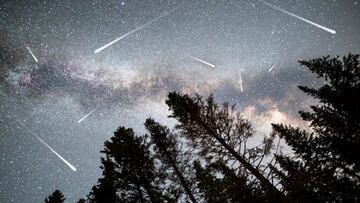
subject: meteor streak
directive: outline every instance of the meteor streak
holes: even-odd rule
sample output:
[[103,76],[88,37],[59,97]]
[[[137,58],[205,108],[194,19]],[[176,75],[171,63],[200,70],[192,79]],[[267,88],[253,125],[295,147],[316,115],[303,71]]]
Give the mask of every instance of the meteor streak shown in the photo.
[[241,71],[239,71],[239,81],[240,87],[240,91],[243,92],[243,83],[242,78]]
[[26,46],[26,48],[30,53],[35,61],[38,62],[38,60],[31,50],[29,46]]
[[317,27],[334,35],[336,34],[336,31],[320,25],[304,18],[289,12],[276,6],[269,3],[265,1],[261,0],[258,1],[260,1],[266,5],[274,9],[279,11],[296,18],[312,25]]
[[95,108],[91,111],[78,121],[78,123],[80,123],[94,112],[97,108],[98,107]]
[[95,50],[94,53],[96,54],[111,46],[117,42],[134,33],[142,29],[155,22],[161,18],[169,14],[169,12],[165,11],[159,16],[148,22],[144,24],[139,27],[136,28],[131,31],[126,33],[112,41],[105,45]]
[[275,69],[276,63],[267,71],[270,72],[273,70],[274,67]]
[[23,123],[20,120],[19,123],[27,129],[30,134],[44,145],[59,158],[73,171],[75,172],[77,169],[59,154],[51,147],[42,139],[34,133],[33,134],[32,130]]
[[213,68],[217,67],[215,65],[200,59],[196,57],[190,56],[191,58],[199,62],[211,67]]

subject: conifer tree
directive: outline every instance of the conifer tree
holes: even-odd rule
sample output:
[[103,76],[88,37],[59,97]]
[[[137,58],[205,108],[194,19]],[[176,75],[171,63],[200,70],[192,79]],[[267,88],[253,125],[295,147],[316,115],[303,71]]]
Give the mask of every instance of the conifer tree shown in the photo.
[[208,165],[204,167],[201,165],[199,161],[194,162],[194,167],[196,171],[196,179],[198,183],[198,187],[200,191],[201,191],[206,202],[211,203],[234,202],[269,202],[260,189],[260,188],[252,185],[248,182],[246,177],[242,176],[238,176],[233,169],[229,168],[226,164],[219,161]]
[[128,128],[120,127],[114,134],[114,135],[110,140],[105,142],[105,149],[101,152],[106,155],[102,160],[103,178],[100,178],[97,184],[93,189],[89,196],[90,202],[98,203],[135,202],[151,202],[155,203],[159,202],[172,201],[171,197],[165,194],[162,186],[164,185],[162,171],[159,170],[155,164],[154,159],[149,149],[149,144],[146,142],[144,137],[135,136],[133,130]]
[[89,198],[90,202],[99,203],[103,203],[112,202],[114,203],[119,201],[119,199],[116,194],[117,190],[116,182],[117,180],[115,169],[115,163],[111,160],[109,156],[105,157],[107,158],[101,158],[101,162],[102,164],[100,168],[103,170],[103,177],[98,179],[98,184],[94,186],[93,186],[92,190],[89,195]]
[[78,200],[77,203],[86,203],[86,199],[82,198]]
[[292,147],[295,156],[278,156],[277,158],[282,168],[278,173],[290,199],[299,201],[324,202],[356,202],[360,200],[360,74],[359,55],[350,55],[343,57],[342,61],[338,58],[323,57],[307,61],[300,61],[300,63],[325,81],[325,85],[317,89],[311,87],[299,86],[301,90],[312,97],[318,99],[319,104],[311,106],[311,112],[300,111],[299,113],[304,120],[310,122],[311,132],[280,124],[273,125],[274,132],[284,139],[288,145]]
[[165,163],[166,165],[174,170],[176,178],[178,179],[185,191],[191,202],[195,203],[197,202],[193,194],[189,181],[185,179],[180,167],[179,167],[181,156],[182,156],[177,147],[177,142],[176,138],[170,131],[167,127],[161,125],[150,118],[148,118],[145,123],[145,126],[149,133],[150,133],[151,139],[155,146],[156,154],[158,154],[161,161]]
[[64,196],[60,190],[55,190],[54,192],[45,199],[45,203],[64,203],[65,199]]
[[[172,113],[170,117],[175,118],[178,122],[176,128],[180,130],[183,135],[192,142],[192,144],[200,150],[202,155],[209,157],[215,157],[224,163],[228,163],[231,158],[243,167],[236,173],[242,173],[241,176],[245,177],[253,176],[261,185],[269,200],[275,202],[285,202],[285,195],[267,179],[259,167],[252,164],[257,160],[267,154],[272,143],[272,138],[266,141],[263,150],[252,150],[248,158],[245,153],[249,151],[246,147],[246,140],[253,135],[253,131],[249,122],[241,117],[235,110],[234,106],[230,106],[226,103],[221,109],[215,102],[211,95],[207,100],[203,100],[200,96],[193,98],[188,95],[184,95],[174,92],[168,94],[166,102]],[[243,149],[244,153],[238,153],[242,151]]]

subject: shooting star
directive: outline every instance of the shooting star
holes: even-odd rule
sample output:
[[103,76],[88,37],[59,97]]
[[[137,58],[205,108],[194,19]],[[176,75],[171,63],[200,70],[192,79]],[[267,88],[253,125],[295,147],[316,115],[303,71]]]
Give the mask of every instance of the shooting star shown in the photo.
[[164,13],[159,16],[148,22],[142,25],[141,26],[136,28],[131,31],[126,33],[112,41],[105,45],[95,50],[94,53],[96,54],[111,46],[117,42],[134,33],[144,28],[160,19],[169,14],[169,12],[165,11]]
[[32,131],[32,130],[23,123],[20,120],[19,123],[27,129],[30,134],[44,145],[59,158],[73,171],[75,172],[77,170],[76,167],[75,167],[65,159],[59,154],[51,147],[42,139],[33,132]]
[[312,25],[317,27],[334,35],[336,34],[336,31],[320,25],[304,18],[289,12],[276,6],[264,1],[260,0],[259,1],[272,8],[279,11],[296,18]]
[[217,67],[215,65],[200,59],[196,57],[190,56],[191,58],[199,62],[211,67],[213,68]]
[[30,53],[35,61],[36,62],[38,62],[38,60],[31,50],[29,46],[26,46],[26,48]]
[[271,72],[273,69],[274,67],[275,69],[276,63],[272,66],[271,67],[268,71],[269,72]]
[[98,107],[95,108],[91,111],[78,121],[76,122],[80,123],[94,112],[97,108]]
[[242,78],[241,71],[239,71],[239,81],[240,87],[240,91],[243,92],[243,83]]

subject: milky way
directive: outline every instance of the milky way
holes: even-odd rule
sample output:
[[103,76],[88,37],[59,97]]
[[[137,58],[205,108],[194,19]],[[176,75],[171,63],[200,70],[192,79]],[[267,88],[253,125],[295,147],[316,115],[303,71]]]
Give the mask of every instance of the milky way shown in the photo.
[[[169,90],[206,96],[213,92],[217,101],[235,104],[245,117],[251,120],[259,136],[271,132],[270,122],[283,122],[306,127],[297,114],[297,110],[304,109],[315,102],[298,91],[297,85],[319,86],[323,83],[298,64],[298,60],[310,59],[324,55],[339,56],[351,53],[360,53],[360,2],[356,0],[314,0],[269,1],[265,4],[257,0],[213,0],[201,1],[179,0],[107,0],[79,1],[61,0],[40,1],[28,0],[4,0],[0,6],[0,67],[0,202],[41,202],[50,193],[57,189],[62,191],[70,203],[87,194],[100,176],[100,151],[105,140],[109,139],[115,129],[120,126],[132,127],[139,133],[144,132],[143,122],[150,116],[162,123],[173,126],[175,121],[166,117],[169,113],[164,101]],[[330,26],[331,34],[318,26]]]

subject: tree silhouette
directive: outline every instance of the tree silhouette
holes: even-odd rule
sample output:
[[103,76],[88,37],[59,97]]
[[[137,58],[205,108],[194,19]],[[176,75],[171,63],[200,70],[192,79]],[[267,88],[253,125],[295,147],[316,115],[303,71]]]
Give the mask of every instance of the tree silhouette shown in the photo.
[[234,170],[230,169],[226,164],[220,161],[212,163],[205,167],[201,166],[199,161],[194,162],[194,167],[196,171],[196,178],[198,182],[198,187],[200,191],[204,194],[204,198],[207,202],[211,203],[232,202],[267,202],[266,198],[260,190],[259,192],[259,188],[251,186],[247,180],[244,176],[240,177],[236,174]]
[[[264,175],[260,169],[250,163],[250,159],[256,159],[262,155],[258,155],[259,151],[253,150],[250,157],[246,158],[245,154],[238,153],[241,149],[241,147],[245,148],[247,139],[253,134],[251,126],[248,121],[243,119],[240,115],[235,113],[234,107],[226,104],[221,108],[215,103],[213,97],[211,96],[205,101],[200,97],[191,98],[190,96],[173,92],[168,95],[166,102],[172,112],[171,117],[177,119],[179,123],[176,127],[181,130],[182,134],[192,141],[194,146],[199,146],[203,154],[212,154],[212,156],[220,157],[233,158],[244,168],[243,172],[247,173],[246,170],[259,181],[268,197],[271,201],[281,202],[285,201],[285,197],[283,193],[278,190]],[[264,145],[263,156],[268,150],[269,143]],[[230,160],[224,160],[225,164]]]
[[277,172],[284,186],[288,193],[288,197],[292,200],[322,202],[354,202],[359,201],[360,197],[360,107],[360,76],[359,55],[350,55],[343,57],[342,61],[337,58],[324,57],[307,61],[300,61],[301,64],[305,66],[319,77],[325,80],[325,85],[317,89],[302,86],[298,87],[307,94],[319,100],[320,104],[311,106],[311,112],[300,111],[299,113],[304,120],[311,123],[312,132],[308,132],[297,128],[280,124],[273,125],[274,132],[284,139],[294,152],[295,156],[278,156],[277,158],[283,170]]
[[105,149],[102,151],[107,157],[102,159],[103,178],[100,178],[97,184],[93,189],[89,196],[90,201],[98,203],[107,202],[107,203],[118,202],[163,202],[166,200],[171,200],[171,197],[164,194],[162,188],[163,182],[161,171],[157,170],[152,156],[149,149],[149,144],[146,143],[144,137],[136,137],[132,129],[121,127],[114,133],[114,135],[110,140],[105,142]]
[[77,203],[86,203],[86,199],[82,198],[78,200]]
[[[150,118],[146,120],[145,125],[148,134],[137,137],[131,128],[119,127],[113,137],[106,141],[101,160],[101,167],[103,174],[88,196],[88,202],[95,203],[142,202],[232,202],[357,202],[360,198],[360,84],[359,56],[350,54],[341,61],[337,58],[324,57],[308,61],[299,62],[325,80],[325,85],[317,89],[302,86],[298,87],[305,93],[319,100],[319,104],[312,106],[310,112],[300,111],[301,118],[311,123],[312,132],[280,124],[273,124],[273,133],[258,146],[249,148],[247,142],[254,134],[250,122],[242,118],[235,108],[226,103],[222,106],[217,105],[212,96],[205,99],[199,96],[192,97],[186,94],[169,93],[166,103],[171,111],[170,117],[175,118],[178,122],[173,131]],[[292,153],[285,155],[275,153],[271,158],[267,156],[273,152],[273,142],[277,134],[292,148]],[[180,150],[188,150],[193,156],[184,163],[186,153]],[[45,200],[47,201],[53,198],[55,192]],[[186,149],[178,147],[182,144],[186,145]],[[272,161],[263,161],[270,158]]]
[[[185,193],[191,202],[197,202],[193,191],[201,192],[201,197],[209,202],[219,202],[224,201],[231,202],[263,200],[261,202],[283,201],[282,197],[263,189],[259,180],[253,178],[253,174],[247,172],[246,167],[238,167],[228,166],[230,162],[236,160],[239,156],[263,177],[264,172],[261,168],[261,160],[269,153],[273,138],[265,139],[262,147],[247,148],[246,143],[253,133],[249,122],[241,118],[239,114],[234,114],[235,109],[226,105],[220,109],[210,96],[206,102],[201,103],[197,106],[213,113],[202,114],[202,119],[206,118],[207,125],[201,129],[196,122],[190,123],[187,129],[182,129],[173,133],[169,129],[150,118],[146,120],[145,126],[149,134],[139,137],[134,134],[133,130],[121,127],[116,131],[110,141],[105,141],[105,149],[101,152],[106,155],[102,159],[103,177],[98,180],[98,184],[94,186],[88,198],[89,202],[99,203],[108,202],[174,202],[178,200],[186,201],[178,198]],[[184,154],[178,146],[179,139],[183,142],[189,142],[195,155],[199,161],[192,164],[191,161],[184,163]],[[220,144],[208,131],[204,132],[204,128],[210,128],[221,140]],[[193,176],[183,169],[192,168]],[[183,190],[179,192],[178,183],[182,186]],[[235,159],[231,157],[233,152],[237,153]],[[197,97],[198,101],[202,102],[201,98]],[[190,98],[187,94],[182,97]],[[226,143],[224,147],[222,142]],[[193,180],[189,181],[192,176]]]
[[45,199],[45,203],[64,203],[65,199],[64,196],[60,190],[55,190],[53,193],[46,198]]
[[117,197],[116,190],[116,181],[117,179],[115,169],[115,165],[111,160],[109,156],[105,157],[107,158],[101,158],[101,160],[102,164],[100,168],[103,170],[103,177],[98,179],[98,184],[94,186],[93,186],[92,190],[89,195],[89,198],[90,202],[99,203],[116,202],[120,199]]
[[156,145],[155,149],[161,160],[174,170],[176,175],[184,189],[187,195],[193,203],[197,202],[191,190],[191,186],[189,185],[189,181],[186,180],[178,165],[181,154],[179,152],[177,148],[177,141],[174,135],[170,133],[170,130],[166,127],[161,125],[150,118],[148,118],[145,123],[146,128],[150,134],[152,142]]

